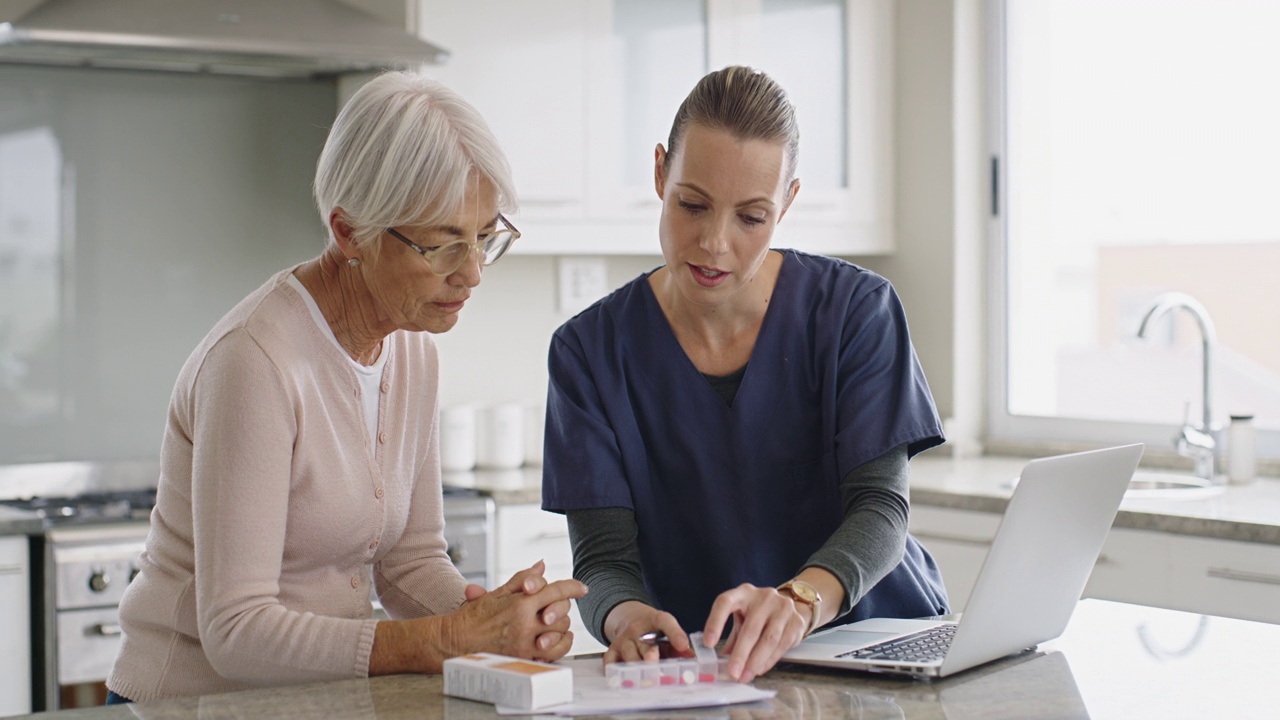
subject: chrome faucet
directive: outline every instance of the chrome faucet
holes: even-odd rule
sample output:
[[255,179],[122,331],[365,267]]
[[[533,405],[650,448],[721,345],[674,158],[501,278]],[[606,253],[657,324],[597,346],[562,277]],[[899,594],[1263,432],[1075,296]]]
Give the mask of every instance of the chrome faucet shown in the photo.
[[1168,292],[1158,296],[1143,318],[1137,334],[1139,338],[1145,338],[1149,328],[1156,320],[1174,309],[1182,308],[1188,311],[1195,317],[1201,334],[1202,346],[1202,419],[1199,427],[1192,425],[1188,416],[1184,415],[1184,422],[1174,441],[1178,454],[1194,458],[1196,475],[1212,483],[1215,473],[1215,441],[1213,435],[1211,407],[1212,388],[1211,373],[1213,348],[1216,343],[1216,334],[1213,322],[1204,306],[1190,295],[1179,292]]

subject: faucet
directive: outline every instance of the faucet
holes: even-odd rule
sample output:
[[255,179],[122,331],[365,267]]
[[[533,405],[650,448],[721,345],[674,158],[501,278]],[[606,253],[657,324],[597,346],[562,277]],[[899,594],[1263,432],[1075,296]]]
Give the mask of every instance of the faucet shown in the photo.
[[1157,296],[1143,318],[1137,333],[1139,338],[1145,338],[1149,328],[1156,320],[1174,309],[1182,308],[1188,311],[1195,317],[1200,331],[1202,343],[1202,419],[1199,427],[1192,425],[1189,417],[1184,415],[1183,425],[1173,440],[1179,454],[1194,459],[1196,475],[1212,483],[1214,479],[1214,460],[1216,443],[1213,437],[1211,406],[1211,361],[1216,338],[1214,325],[1205,307],[1190,295],[1180,292],[1168,292]]

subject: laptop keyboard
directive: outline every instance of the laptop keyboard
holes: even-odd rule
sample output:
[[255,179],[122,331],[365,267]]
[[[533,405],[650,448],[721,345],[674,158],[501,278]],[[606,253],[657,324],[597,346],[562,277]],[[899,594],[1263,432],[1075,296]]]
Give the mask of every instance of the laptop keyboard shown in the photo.
[[845,658],[887,660],[909,662],[929,662],[938,660],[945,656],[957,629],[955,624],[947,624],[933,627],[916,633],[841,654],[836,657]]

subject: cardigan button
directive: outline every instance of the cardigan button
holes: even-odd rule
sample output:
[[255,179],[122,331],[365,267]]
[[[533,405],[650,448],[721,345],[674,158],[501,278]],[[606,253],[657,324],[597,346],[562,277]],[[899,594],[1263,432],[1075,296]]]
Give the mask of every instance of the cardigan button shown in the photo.
[[385,444],[387,441],[387,435],[385,432],[381,432],[378,436],[379,443]]
[[359,580],[358,576],[353,575],[350,580],[351,588],[355,589],[359,587]]
[[383,382],[381,385],[381,391],[384,393],[389,393],[391,386],[389,382]]
[[382,499],[384,495],[384,486],[379,486],[375,488],[374,494],[376,499]]

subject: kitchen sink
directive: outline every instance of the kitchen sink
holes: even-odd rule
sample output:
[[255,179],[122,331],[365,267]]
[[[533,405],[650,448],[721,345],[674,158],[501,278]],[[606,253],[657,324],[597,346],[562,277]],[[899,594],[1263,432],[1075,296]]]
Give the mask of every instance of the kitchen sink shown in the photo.
[[[1134,475],[1125,494],[1125,499],[1198,499],[1221,494],[1225,488],[1224,484],[1213,483],[1197,476],[1167,472],[1138,471]],[[1015,477],[1005,485],[1011,489],[1016,487],[1019,478]]]
[[1222,493],[1225,486],[1196,476],[1176,473],[1139,471],[1135,473],[1125,494],[1125,498],[1142,499],[1194,499],[1213,496]]

